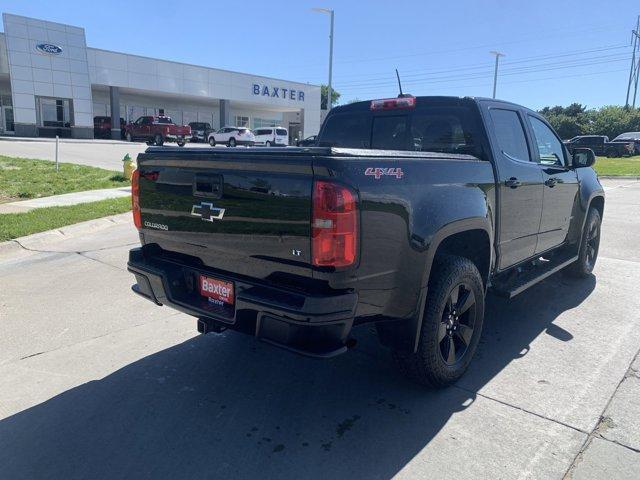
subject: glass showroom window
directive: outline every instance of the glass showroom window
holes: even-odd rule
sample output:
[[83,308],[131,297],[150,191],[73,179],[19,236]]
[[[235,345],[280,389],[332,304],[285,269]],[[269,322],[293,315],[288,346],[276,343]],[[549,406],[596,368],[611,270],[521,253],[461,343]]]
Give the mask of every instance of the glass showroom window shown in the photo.
[[257,128],[272,127],[279,126],[281,122],[279,120],[273,119],[266,119],[255,117],[253,121],[253,129]]
[[38,97],[38,122],[41,127],[58,127],[69,128],[73,123],[71,112],[72,112],[72,101],[69,99],[60,99],[54,98]]
[[240,127],[248,127],[249,125],[249,117],[247,116],[235,116],[235,126]]

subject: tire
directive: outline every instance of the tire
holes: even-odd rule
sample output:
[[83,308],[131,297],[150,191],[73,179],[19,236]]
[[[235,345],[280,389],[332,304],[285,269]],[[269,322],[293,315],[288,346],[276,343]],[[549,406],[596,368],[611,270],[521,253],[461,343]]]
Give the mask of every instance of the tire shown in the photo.
[[210,136],[208,140],[208,142],[210,145],[210,146],[214,147],[216,144],[215,138],[212,136]]
[[236,139],[232,137],[232,138],[229,139],[228,144],[229,147],[235,147],[236,145]]
[[179,147],[183,147],[185,146],[185,142],[183,141],[181,142],[177,142],[177,144]]
[[130,132],[126,132],[125,137],[126,141],[129,142],[133,142],[134,140]]
[[267,147],[271,147],[272,145],[270,141],[266,141],[265,146]]
[[591,275],[596,263],[599,249],[601,226],[601,217],[599,212],[596,208],[591,207],[588,212],[581,238],[578,254],[578,260],[569,266],[566,271],[571,276],[578,278],[585,278]]
[[392,355],[400,371],[413,381],[432,388],[442,388],[455,383],[464,373],[468,367],[476,350],[481,335],[484,315],[484,288],[481,276],[475,264],[466,258],[446,255],[439,258],[434,262],[423,319],[416,352],[396,351]]
[[155,145],[160,146],[162,146],[164,142],[164,140],[161,134],[156,134],[154,138],[154,141]]
[[607,158],[616,158],[620,156],[620,154],[614,149],[610,149],[606,151],[606,154]]

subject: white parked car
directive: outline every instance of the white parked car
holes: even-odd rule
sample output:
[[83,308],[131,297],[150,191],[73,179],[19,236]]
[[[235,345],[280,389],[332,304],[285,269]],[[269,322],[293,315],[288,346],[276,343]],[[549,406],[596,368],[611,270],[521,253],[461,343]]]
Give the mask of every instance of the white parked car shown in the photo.
[[255,140],[255,145],[263,145],[268,147],[273,146],[288,146],[288,130],[282,127],[270,127],[268,128],[260,128],[254,130]]
[[208,141],[211,146],[215,146],[217,144],[224,144],[230,147],[234,147],[237,145],[253,146],[255,142],[255,138],[252,132],[248,128],[242,127],[223,127],[217,131],[209,133],[208,137]]

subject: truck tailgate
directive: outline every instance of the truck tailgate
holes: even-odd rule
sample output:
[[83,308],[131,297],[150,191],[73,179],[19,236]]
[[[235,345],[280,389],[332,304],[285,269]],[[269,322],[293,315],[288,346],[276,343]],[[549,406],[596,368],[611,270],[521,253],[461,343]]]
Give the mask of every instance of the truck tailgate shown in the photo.
[[143,244],[156,244],[166,251],[182,253],[198,259],[206,266],[248,277],[269,280],[280,280],[282,275],[311,277],[310,258],[310,223],[313,176],[311,155],[288,155],[283,152],[262,153],[239,149],[199,149],[176,151],[170,148],[158,149],[151,148],[138,157],[142,235]]

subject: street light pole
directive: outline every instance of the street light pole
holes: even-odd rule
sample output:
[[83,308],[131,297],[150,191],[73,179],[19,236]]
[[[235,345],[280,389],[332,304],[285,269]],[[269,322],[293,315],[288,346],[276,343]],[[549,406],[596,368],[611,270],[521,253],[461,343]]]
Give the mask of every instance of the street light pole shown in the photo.
[[330,15],[330,24],[329,47],[329,73],[327,95],[327,110],[330,110],[332,106],[332,73],[333,51],[334,22],[334,12],[332,9],[320,8],[314,8],[311,10],[318,12],[328,14]]
[[492,98],[496,99],[497,78],[498,73],[499,57],[504,56],[506,55],[497,51],[491,51],[490,53],[494,55],[495,55],[495,68],[494,73],[493,92],[493,96]]

